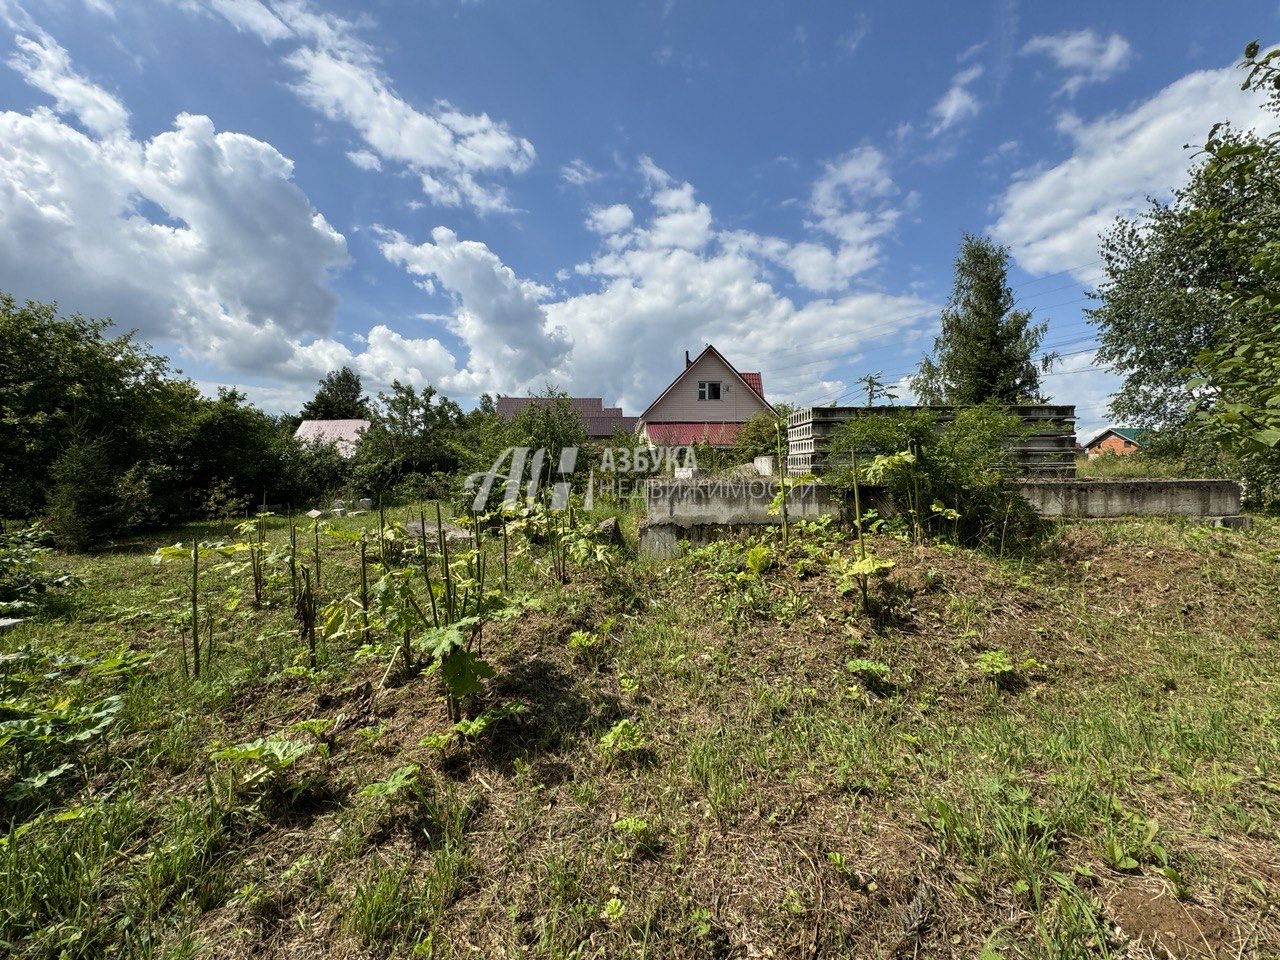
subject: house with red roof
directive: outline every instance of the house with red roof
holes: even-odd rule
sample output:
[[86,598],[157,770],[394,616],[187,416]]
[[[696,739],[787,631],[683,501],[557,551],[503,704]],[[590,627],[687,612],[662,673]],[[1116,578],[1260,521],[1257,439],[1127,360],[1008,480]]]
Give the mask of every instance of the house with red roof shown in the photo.
[[716,447],[733,446],[742,427],[751,416],[760,413],[776,415],[774,409],[765,399],[761,375],[757,372],[740,372],[712,345],[708,345],[696,359],[685,353],[685,368],[639,418],[641,433],[650,444],[656,446],[682,446],[705,442]]

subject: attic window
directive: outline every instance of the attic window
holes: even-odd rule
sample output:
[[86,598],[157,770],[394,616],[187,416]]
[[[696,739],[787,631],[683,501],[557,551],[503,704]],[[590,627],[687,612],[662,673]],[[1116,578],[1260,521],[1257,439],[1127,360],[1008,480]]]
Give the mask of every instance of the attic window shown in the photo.
[[698,398],[700,401],[711,400],[717,401],[721,399],[721,383],[717,381],[700,381],[698,384]]

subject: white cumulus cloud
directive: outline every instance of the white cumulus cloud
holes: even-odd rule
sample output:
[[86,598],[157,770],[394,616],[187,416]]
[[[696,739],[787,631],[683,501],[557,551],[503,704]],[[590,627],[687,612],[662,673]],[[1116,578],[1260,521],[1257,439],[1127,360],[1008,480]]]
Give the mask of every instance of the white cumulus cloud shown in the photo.
[[982,65],[975,64],[957,73],[948,89],[934,105],[931,111],[934,121],[930,134],[935,136],[977,115],[981,109],[981,103],[969,87],[982,76],[984,69]]
[[992,233],[1000,242],[1010,245],[1021,266],[1036,274],[1077,267],[1076,276],[1086,282],[1096,281],[1098,238],[1118,216],[1131,216],[1145,206],[1147,196],[1165,196],[1186,181],[1195,148],[1185,146],[1203,142],[1212,124],[1229,119],[1240,130],[1274,129],[1275,117],[1263,110],[1257,94],[1240,90],[1240,71],[1231,67],[1189,73],[1131,109],[1086,121],[1067,115],[1058,125],[1071,139],[1072,154],[1056,165],[1028,170],[998,198]]
[[570,347],[562,333],[549,323],[542,301],[550,295],[550,290],[529,280],[521,279],[482,242],[459,239],[452,230],[437,226],[430,241],[416,244],[396,232],[382,231],[382,255],[415,276],[434,279],[457,298],[458,307],[450,322],[451,330],[466,343],[470,351],[469,372],[476,382],[509,391],[536,385],[540,377],[560,362]]
[[333,338],[337,298],[329,285],[333,274],[348,262],[346,242],[293,181],[293,163],[266,142],[238,133],[217,130],[209,117],[181,114],[169,129],[147,139],[133,138],[128,129],[128,112],[118,100],[74,71],[66,51],[42,31],[27,29],[31,37],[10,64],[52,99],[52,108],[38,107],[29,114],[0,111],[0,278],[0,288],[21,298],[58,301],[64,310],[113,318],[120,329],[135,329],[145,339],[216,371],[223,382],[272,381],[273,389],[250,388],[263,399],[297,396],[327,371],[347,362],[366,375],[375,390],[398,378],[455,376],[450,385],[468,392],[472,385],[437,339],[405,337],[380,324],[367,333],[363,351],[355,352]]
[[1022,55],[1042,55],[1047,57],[1067,76],[1058,92],[1071,96],[1087,84],[1106,81],[1126,68],[1132,59],[1130,43],[1118,33],[1103,36],[1090,29],[1053,35],[1039,35],[1030,39],[1022,48]]
[[535,161],[534,145],[488,115],[462,112],[442,98],[427,106],[412,104],[402,97],[381,68],[376,52],[359,37],[353,25],[340,17],[315,10],[306,0],[204,0],[206,10],[220,15],[239,30],[255,34],[266,43],[292,46],[282,59],[295,73],[291,86],[301,99],[333,121],[350,125],[366,143],[366,153],[388,163],[400,165],[417,176],[425,194],[441,206],[469,206],[481,212],[503,212],[512,210],[505,187],[492,181],[495,176],[523,173]]
[[626,204],[619,203],[604,207],[593,207],[589,212],[586,225],[594,232],[606,235],[617,234],[629,228],[634,223],[634,215],[632,209]]
[[[556,300],[543,286],[518,278],[485,244],[460,240],[450,231],[438,227],[429,243],[417,244],[396,234],[386,234],[382,252],[414,275],[433,279],[459,302],[451,324],[471,350],[465,373],[484,389],[517,392],[550,380],[571,391],[605,394],[638,414],[680,369],[684,352],[712,341],[743,369],[763,369],[770,398],[803,401],[844,388],[831,372],[857,347],[859,333],[877,337],[899,334],[919,325],[934,307],[921,297],[862,291],[797,304],[774,288],[765,264],[786,259],[794,245],[742,231],[717,231],[709,205],[698,201],[693,185],[677,181],[646,157],[640,167],[648,189],[649,215],[641,220],[629,206],[613,213],[597,257],[577,265],[576,274],[594,289]],[[894,188],[874,158],[860,155],[833,163],[819,196],[825,213],[842,218],[852,196],[888,197]],[[796,345],[835,338],[843,346],[806,352]],[[595,219],[616,208],[595,209],[590,214]]]

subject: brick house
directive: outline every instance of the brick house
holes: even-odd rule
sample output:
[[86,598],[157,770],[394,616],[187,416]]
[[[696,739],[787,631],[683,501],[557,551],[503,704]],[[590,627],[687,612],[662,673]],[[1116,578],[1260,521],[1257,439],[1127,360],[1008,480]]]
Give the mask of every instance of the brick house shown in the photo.
[[1136,452],[1141,446],[1143,431],[1131,428],[1107,428],[1085,444],[1085,451],[1090,458],[1105,453],[1110,453],[1126,455]]
[[[605,407],[601,397],[568,397],[570,404],[579,415],[589,440],[606,440],[618,433],[632,433],[636,431],[637,417],[624,415],[621,407]],[[523,409],[531,404],[544,404],[550,402],[546,397],[523,397],[497,396],[495,406],[497,414],[507,419],[514,419]]]
[[640,430],[649,444],[657,446],[682,446],[705,442],[717,447],[733,447],[742,426],[750,417],[758,413],[775,414],[774,408],[765,400],[761,376],[758,372],[740,372],[724,358],[714,346],[708,345],[696,359],[685,353],[685,368],[650,406],[639,416]]

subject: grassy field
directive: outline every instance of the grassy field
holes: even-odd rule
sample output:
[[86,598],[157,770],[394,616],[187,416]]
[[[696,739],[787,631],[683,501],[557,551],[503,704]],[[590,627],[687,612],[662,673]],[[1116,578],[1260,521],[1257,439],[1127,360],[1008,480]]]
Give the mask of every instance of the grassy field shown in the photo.
[[[20,757],[11,741],[0,747],[5,781],[67,764],[59,776],[2,800],[9,832],[0,853],[0,952],[16,957],[1021,957],[1280,957],[1280,522],[1262,519],[1244,533],[1156,520],[1061,526],[1036,556],[1011,559],[877,536],[874,549],[897,564],[873,589],[871,615],[839,573],[853,548],[846,534],[818,527],[799,530],[789,544],[719,544],[670,565],[637,561],[624,546],[606,564],[573,565],[563,586],[547,574],[542,548],[524,543],[510,561],[518,615],[484,626],[484,653],[497,672],[467,709],[495,719],[487,729],[452,735],[437,677],[387,669],[397,638],[321,637],[314,669],[291,616],[288,580],[268,582],[265,606],[255,607],[244,570],[206,570],[203,603],[216,614],[212,666],[198,681],[185,675],[180,643],[189,568],[152,560],[158,545],[230,537],[228,525],[189,526],[93,555],[51,555],[48,566],[79,575],[84,585],[53,595],[38,615],[2,637],[6,711],[40,712]],[[359,562],[353,542],[323,535],[321,603],[357,590]],[[226,755],[217,750],[262,739],[299,749]],[[374,524],[368,516],[335,521],[341,531]],[[501,569],[498,544],[489,542],[490,570]]]
[[1222,471],[1215,472],[1212,467],[1199,470],[1190,468],[1183,462],[1155,457],[1141,452],[1122,454],[1109,452],[1094,456],[1077,456],[1076,461],[1077,477],[1088,479],[1106,479],[1110,480],[1203,477],[1217,477]]

